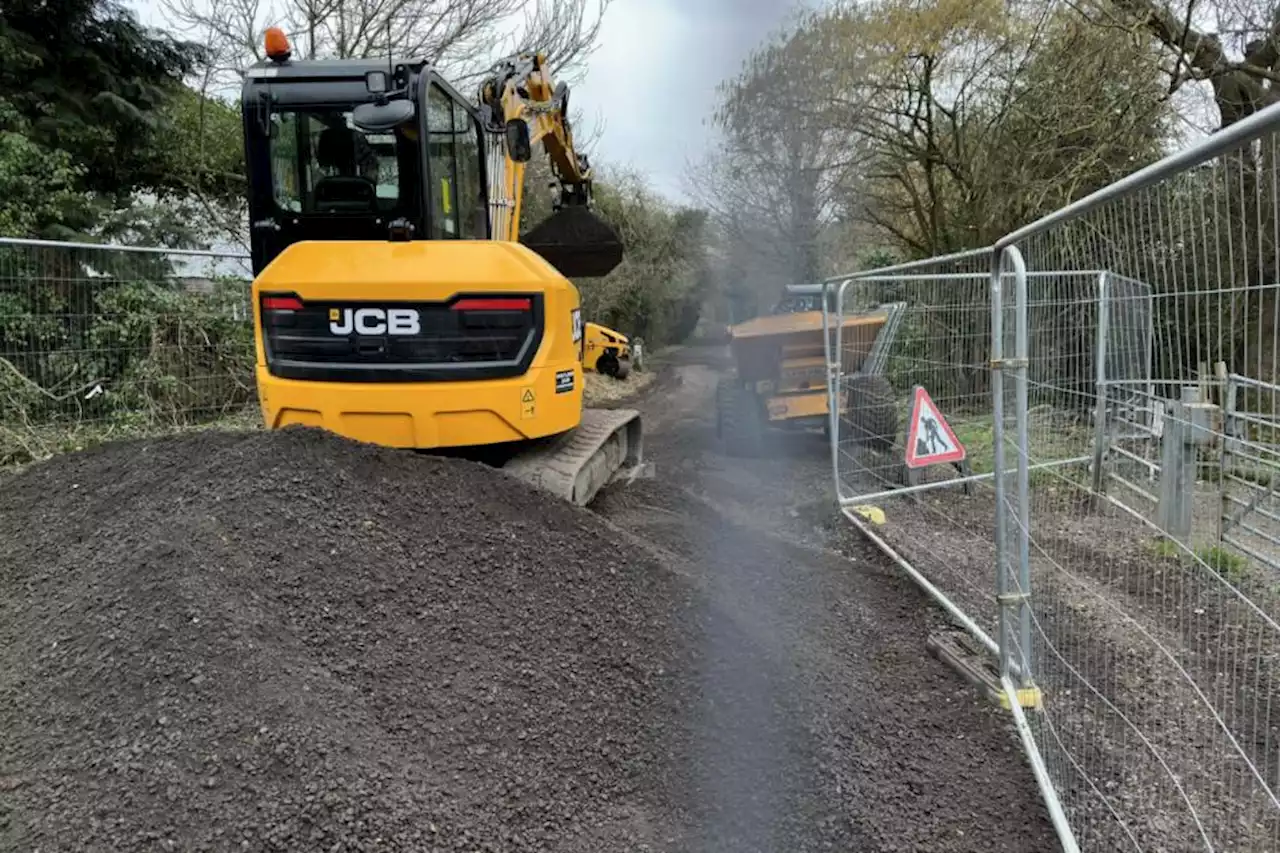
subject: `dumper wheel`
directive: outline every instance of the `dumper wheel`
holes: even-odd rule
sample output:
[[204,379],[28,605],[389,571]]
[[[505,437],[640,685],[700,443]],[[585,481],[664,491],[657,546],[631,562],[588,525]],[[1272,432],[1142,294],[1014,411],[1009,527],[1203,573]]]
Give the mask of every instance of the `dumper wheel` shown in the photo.
[[875,450],[890,451],[895,444],[898,427],[898,415],[893,387],[884,375],[858,375],[851,378],[846,386],[847,400],[843,421],[842,438],[849,439]]
[[632,360],[626,357],[618,359],[616,372],[613,377],[619,380],[625,380],[629,375],[632,369]]
[[717,434],[722,440],[729,455],[743,457],[753,457],[761,454],[763,443],[764,424],[758,399],[752,391],[731,378],[722,378],[717,387]]
[[619,378],[620,362],[617,356],[611,352],[606,352],[600,356],[596,363],[596,371],[602,375],[608,376],[614,378]]

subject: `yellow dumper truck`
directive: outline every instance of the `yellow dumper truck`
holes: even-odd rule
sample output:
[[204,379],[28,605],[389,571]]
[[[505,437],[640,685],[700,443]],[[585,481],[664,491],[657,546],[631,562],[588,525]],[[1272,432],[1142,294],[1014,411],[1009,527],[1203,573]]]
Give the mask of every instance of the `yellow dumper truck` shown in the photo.
[[632,351],[629,338],[617,331],[593,322],[585,322],[582,363],[585,370],[591,370],[621,380],[629,375],[632,365]]
[[[881,447],[892,446],[899,424],[894,390],[884,372],[905,303],[884,304],[867,311],[837,316],[834,289],[819,285],[787,285],[784,296],[768,314],[729,327],[729,345],[734,361],[734,374],[721,379],[717,392],[717,431],[730,455],[755,456],[764,453],[766,433],[772,429],[830,429],[830,413],[824,333],[835,341],[834,331],[840,326],[841,381],[836,398],[842,437]],[[824,326],[823,298],[828,302]]]

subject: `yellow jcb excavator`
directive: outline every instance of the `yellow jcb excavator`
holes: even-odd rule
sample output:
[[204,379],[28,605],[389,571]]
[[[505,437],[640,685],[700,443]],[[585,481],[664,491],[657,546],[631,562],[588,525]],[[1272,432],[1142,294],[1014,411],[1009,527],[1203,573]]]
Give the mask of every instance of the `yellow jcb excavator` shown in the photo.
[[[250,211],[258,394],[267,428],[313,425],[359,441],[394,447],[475,454],[567,500],[586,505],[609,480],[638,471],[642,463],[642,427],[636,411],[583,409],[583,329],[579,292],[568,278],[603,276],[623,258],[620,238],[591,210],[591,172],[586,157],[574,149],[568,113],[568,88],[552,82],[543,54],[520,55],[497,65],[473,101],[463,97],[423,60],[294,60],[282,30],[267,31],[266,59],[249,70],[242,91]],[[553,215],[519,240],[525,165],[541,142],[560,188]]]

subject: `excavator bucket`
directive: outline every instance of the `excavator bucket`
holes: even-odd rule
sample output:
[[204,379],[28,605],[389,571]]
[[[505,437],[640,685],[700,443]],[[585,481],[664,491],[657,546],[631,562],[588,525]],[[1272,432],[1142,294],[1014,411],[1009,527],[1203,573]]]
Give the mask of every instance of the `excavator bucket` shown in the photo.
[[548,218],[534,227],[521,239],[522,243],[542,256],[568,279],[604,277],[620,264],[623,256],[623,246],[619,234],[607,223],[583,205],[571,204],[562,207]]

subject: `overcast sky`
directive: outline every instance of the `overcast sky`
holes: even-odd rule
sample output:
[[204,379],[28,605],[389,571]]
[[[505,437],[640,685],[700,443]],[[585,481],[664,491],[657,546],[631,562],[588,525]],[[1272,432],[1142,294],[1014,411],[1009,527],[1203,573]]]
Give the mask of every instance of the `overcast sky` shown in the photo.
[[581,108],[587,127],[600,120],[605,130],[594,149],[596,162],[628,164],[649,175],[654,187],[674,198],[682,197],[686,164],[698,159],[712,133],[709,121],[716,106],[716,87],[720,81],[735,74],[751,49],[785,21],[792,7],[792,0],[614,0],[603,22],[600,45],[574,95],[575,110]]
[[[683,197],[687,163],[697,160],[712,135],[709,120],[716,104],[716,84],[735,73],[752,48],[785,21],[796,0],[613,0],[604,20],[599,46],[573,90],[573,110],[581,113],[585,132],[599,125],[604,131],[593,147],[594,161],[602,166],[613,163],[631,166],[647,175],[654,188],[676,201]],[[127,0],[148,25],[164,25],[158,0]]]

